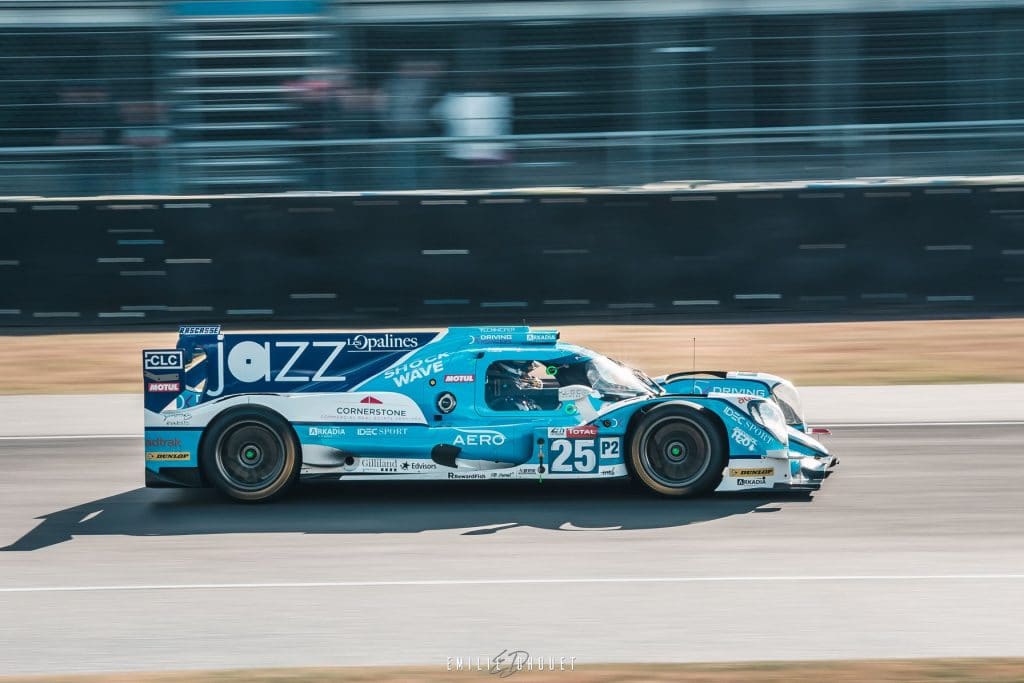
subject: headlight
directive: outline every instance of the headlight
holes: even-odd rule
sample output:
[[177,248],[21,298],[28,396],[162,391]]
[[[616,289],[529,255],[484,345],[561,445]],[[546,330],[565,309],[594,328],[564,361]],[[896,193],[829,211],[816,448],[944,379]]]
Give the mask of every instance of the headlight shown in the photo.
[[785,417],[782,410],[773,400],[759,400],[750,402],[750,412],[755,421],[765,427],[772,435],[782,443],[788,443],[788,435]]

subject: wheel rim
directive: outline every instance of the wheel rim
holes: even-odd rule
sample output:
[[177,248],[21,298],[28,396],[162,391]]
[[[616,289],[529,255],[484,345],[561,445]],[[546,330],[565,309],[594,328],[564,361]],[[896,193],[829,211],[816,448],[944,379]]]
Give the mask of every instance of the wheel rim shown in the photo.
[[286,465],[286,448],[284,442],[276,432],[260,422],[249,421],[235,424],[223,433],[218,440],[216,450],[216,463],[221,476],[233,487],[243,491],[257,491],[267,488],[279,478]]
[[649,476],[661,485],[672,488],[686,487],[697,481],[708,469],[711,459],[711,446],[705,430],[690,420],[678,417],[666,417],[652,425],[646,432],[640,445],[640,455],[644,469]]

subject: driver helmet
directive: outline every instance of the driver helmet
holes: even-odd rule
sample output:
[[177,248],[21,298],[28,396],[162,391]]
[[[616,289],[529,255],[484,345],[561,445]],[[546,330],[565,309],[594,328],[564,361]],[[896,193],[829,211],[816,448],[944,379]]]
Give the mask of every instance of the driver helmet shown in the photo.
[[493,364],[490,369],[490,378],[494,380],[505,381],[519,389],[542,389],[542,382],[530,374],[534,366],[534,361],[500,361]]

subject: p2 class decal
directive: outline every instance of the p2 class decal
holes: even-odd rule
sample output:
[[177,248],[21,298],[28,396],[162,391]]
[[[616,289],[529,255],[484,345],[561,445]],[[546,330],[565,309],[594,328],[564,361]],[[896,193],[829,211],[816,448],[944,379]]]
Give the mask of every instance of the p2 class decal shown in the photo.
[[383,371],[404,356],[421,348],[437,337],[437,333],[412,333],[405,333],[229,335],[203,346],[206,353],[206,397],[213,398],[239,393],[345,392]]

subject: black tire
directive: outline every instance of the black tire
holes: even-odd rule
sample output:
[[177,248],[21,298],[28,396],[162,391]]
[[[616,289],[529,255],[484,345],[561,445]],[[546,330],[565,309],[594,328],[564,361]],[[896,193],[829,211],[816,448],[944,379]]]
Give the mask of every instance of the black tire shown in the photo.
[[264,502],[283,496],[292,486],[299,476],[301,457],[298,442],[288,422],[278,414],[258,407],[247,407],[232,411],[216,419],[204,434],[200,457],[202,468],[207,480],[215,485],[224,494],[238,501],[251,502]]
[[632,433],[629,445],[628,463],[633,477],[650,490],[664,496],[679,497],[694,497],[711,492],[720,484],[728,458],[726,444],[715,418],[704,410],[685,406],[666,406],[655,409],[640,419]]

